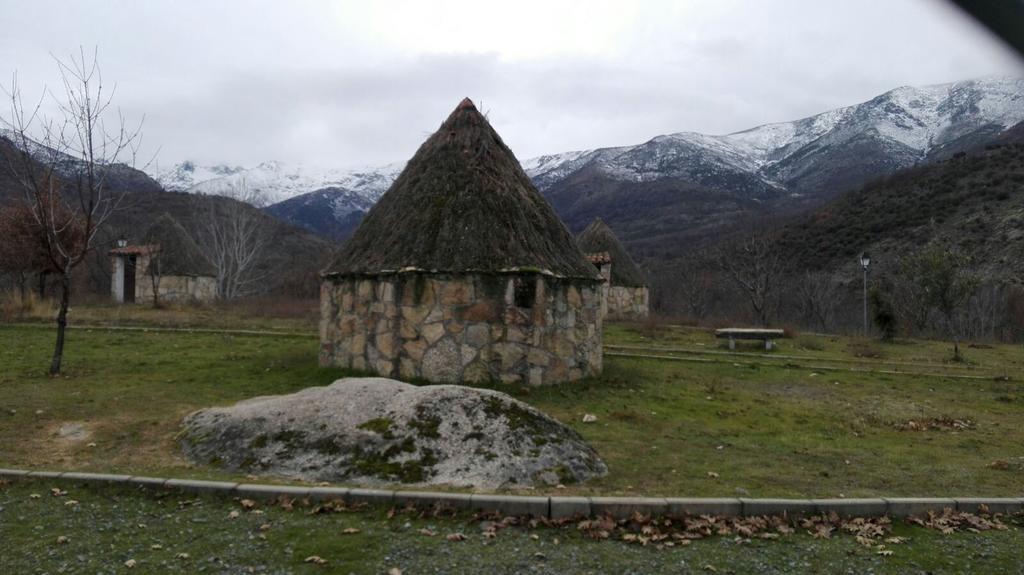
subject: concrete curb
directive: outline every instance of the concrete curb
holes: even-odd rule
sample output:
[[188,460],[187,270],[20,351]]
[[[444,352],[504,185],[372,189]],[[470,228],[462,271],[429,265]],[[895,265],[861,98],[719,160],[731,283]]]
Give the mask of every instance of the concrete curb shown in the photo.
[[282,497],[320,501],[340,500],[345,502],[378,505],[420,506],[445,505],[460,510],[499,512],[506,515],[528,515],[540,518],[558,519],[605,515],[624,520],[636,513],[644,515],[696,515],[741,516],[783,515],[795,517],[834,512],[843,517],[873,517],[886,515],[899,518],[931,512],[941,513],[946,508],[967,512],[977,512],[983,504],[992,513],[1010,514],[1024,511],[1024,498],[1002,497],[822,499],[674,498],[552,496],[529,496],[458,493],[262,484],[165,478],[93,473],[34,471],[0,468],[0,479],[123,485],[149,489],[165,489],[200,494],[215,494],[252,499],[273,500]]

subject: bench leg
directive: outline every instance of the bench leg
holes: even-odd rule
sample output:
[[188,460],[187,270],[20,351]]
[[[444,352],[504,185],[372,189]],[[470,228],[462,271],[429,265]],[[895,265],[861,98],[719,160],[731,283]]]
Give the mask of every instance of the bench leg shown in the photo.
[[773,340],[769,339],[765,339],[765,350],[768,351],[772,351],[774,346]]
[[731,337],[729,339],[729,349],[731,350],[735,350],[735,338]]

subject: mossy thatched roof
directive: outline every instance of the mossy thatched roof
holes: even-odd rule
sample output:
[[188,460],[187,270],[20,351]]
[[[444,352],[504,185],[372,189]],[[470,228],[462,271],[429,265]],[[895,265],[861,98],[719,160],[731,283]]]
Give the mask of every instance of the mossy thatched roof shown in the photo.
[[216,276],[216,270],[180,223],[165,212],[148,228],[143,237],[144,244],[159,246],[144,273],[149,274],[153,272],[152,266],[156,265],[157,274],[164,276]]
[[410,269],[451,273],[478,272],[502,272],[516,269],[549,272],[557,276],[596,279],[598,271],[586,260],[566,227],[532,184],[515,157],[469,98],[463,100],[436,132],[425,141],[390,188],[368,214],[354,234],[345,244],[324,275],[361,275]]
[[577,241],[581,250],[587,254],[605,252],[609,253],[611,260],[611,285],[616,285],[633,287],[646,286],[646,280],[644,275],[617,238],[612,230],[598,217],[580,234]]

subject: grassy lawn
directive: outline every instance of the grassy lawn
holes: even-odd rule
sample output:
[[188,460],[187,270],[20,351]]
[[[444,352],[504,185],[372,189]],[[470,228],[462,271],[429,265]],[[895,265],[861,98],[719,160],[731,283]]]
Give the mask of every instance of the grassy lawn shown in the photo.
[[[69,315],[71,325],[136,326],[174,328],[237,329],[316,333],[319,317],[318,301],[254,298],[213,305],[191,305],[165,304],[158,309],[148,305],[122,305],[104,301],[72,306]],[[19,308],[6,318],[8,322],[30,323],[52,326],[57,312],[56,303],[50,300],[34,301],[25,308]],[[5,320],[0,314],[0,322]]]
[[[1009,530],[943,535],[937,531],[896,522],[883,538],[899,537],[899,542],[885,541],[889,555],[878,554],[878,547],[859,544],[852,535],[840,534],[824,539],[810,537],[801,529],[773,540],[714,536],[683,546],[640,545],[616,539],[600,541],[587,538],[574,524],[558,527],[512,526],[499,530],[494,538],[484,537],[485,524],[465,516],[434,518],[373,508],[313,514],[303,506],[288,510],[275,506],[246,509],[239,502],[223,498],[197,498],[181,494],[161,494],[120,487],[89,488],[49,482],[17,482],[0,486],[0,572],[177,573],[449,573],[905,573],[1021,573],[1020,552],[1024,539],[1018,520]],[[461,542],[448,540],[454,533],[466,536]],[[50,494],[53,486],[67,491],[59,496]],[[306,562],[315,555],[324,563]]]
[[[608,477],[556,493],[694,496],[1020,496],[1024,470],[1024,391],[1020,382],[1024,355],[1019,346],[965,347],[968,366],[943,364],[950,345],[938,341],[885,344],[840,338],[802,336],[781,341],[778,350],[766,358],[753,344],[730,356],[709,333],[697,330],[608,326],[606,344],[690,350],[680,356],[701,362],[608,357],[603,377],[561,386],[505,390],[577,429],[599,452],[611,468]],[[316,367],[316,338],[308,324],[309,338],[206,333],[73,330],[69,335],[65,376],[53,380],[45,375],[54,333],[39,327],[0,325],[0,466],[223,478],[232,474],[215,468],[192,469],[182,458],[174,440],[182,416],[192,410],[260,395],[286,393],[331,382],[344,373]],[[897,364],[929,364],[931,373],[1003,373],[1011,379],[955,379],[936,374],[925,376],[850,371],[878,368],[881,361]],[[213,327],[259,327],[267,318],[231,322],[225,313]],[[584,413],[596,414],[597,423],[581,423]],[[194,317],[189,326],[212,327]],[[837,371],[817,370],[826,363]],[[98,322],[104,313],[92,311]]]

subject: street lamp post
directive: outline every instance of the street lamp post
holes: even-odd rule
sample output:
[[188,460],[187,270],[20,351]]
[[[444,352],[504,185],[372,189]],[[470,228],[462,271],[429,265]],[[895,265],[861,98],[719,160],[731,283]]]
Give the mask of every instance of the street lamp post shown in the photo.
[[870,263],[870,256],[865,252],[860,255],[860,262],[863,272],[863,330],[865,338],[868,334],[868,308],[867,285],[867,276]]

